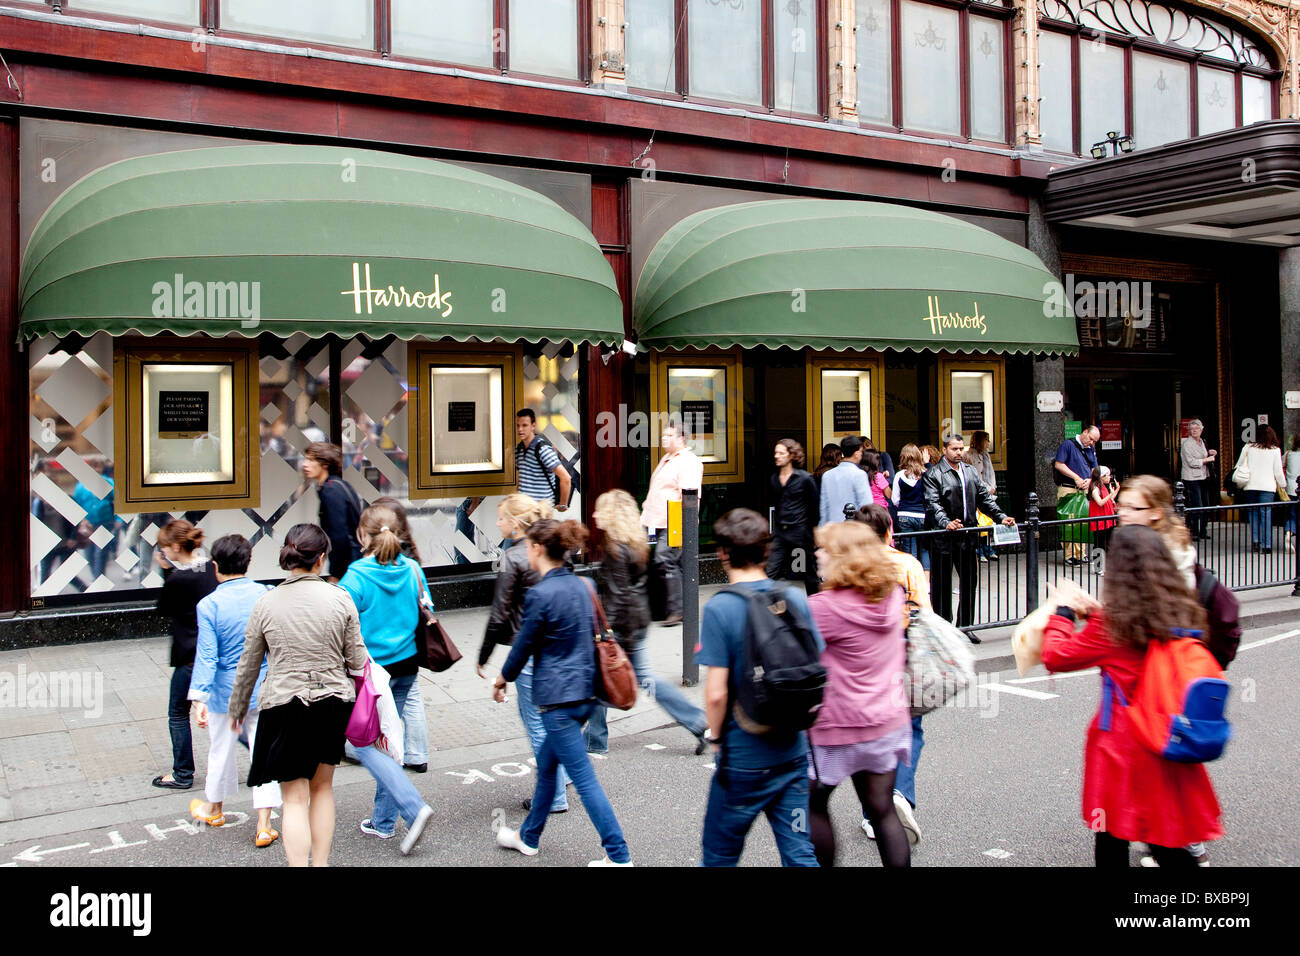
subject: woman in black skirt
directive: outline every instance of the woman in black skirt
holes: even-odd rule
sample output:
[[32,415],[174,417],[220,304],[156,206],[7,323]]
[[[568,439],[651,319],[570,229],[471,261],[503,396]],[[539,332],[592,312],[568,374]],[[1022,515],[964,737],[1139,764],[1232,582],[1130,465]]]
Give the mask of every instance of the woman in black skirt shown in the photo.
[[289,865],[327,865],[335,821],[332,774],[343,755],[345,731],[356,695],[350,675],[362,675],[367,659],[356,608],[346,592],[322,579],[331,543],[323,530],[315,524],[298,524],[289,531],[280,554],[280,565],[291,575],[255,603],[228,707],[233,729],[239,730],[265,653],[269,665],[259,695],[260,718],[248,781],[250,787],[275,781],[281,784],[283,803],[283,840]]

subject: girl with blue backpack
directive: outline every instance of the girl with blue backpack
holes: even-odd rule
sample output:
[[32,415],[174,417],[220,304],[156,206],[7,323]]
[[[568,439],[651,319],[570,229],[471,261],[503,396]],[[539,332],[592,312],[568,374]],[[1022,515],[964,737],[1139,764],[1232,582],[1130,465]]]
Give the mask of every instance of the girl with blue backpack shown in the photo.
[[1042,662],[1051,673],[1098,667],[1102,673],[1102,701],[1086,737],[1082,817],[1095,834],[1095,862],[1098,867],[1129,866],[1129,841],[1145,842],[1161,867],[1196,867],[1186,845],[1223,837],[1219,805],[1204,762],[1219,756],[1228,735],[1223,710],[1227,689],[1220,670],[1200,637],[1206,633],[1206,615],[1157,532],[1141,525],[1117,528],[1108,550],[1108,568],[1101,604],[1068,581],[1052,596],[1057,606],[1044,631]]

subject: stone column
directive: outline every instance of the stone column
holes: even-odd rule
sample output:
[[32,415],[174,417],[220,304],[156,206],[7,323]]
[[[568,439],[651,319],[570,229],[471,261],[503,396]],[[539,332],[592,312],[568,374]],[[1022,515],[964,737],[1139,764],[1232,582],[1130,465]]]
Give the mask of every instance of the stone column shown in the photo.
[[1014,0],[1013,37],[1014,144],[1041,147],[1039,63],[1036,0]]
[[591,0],[591,27],[592,31],[590,76],[591,86],[604,89],[626,89],[625,66],[626,45],[625,40],[625,0]]
[[[1042,391],[1065,391],[1064,359],[1059,356],[1035,356],[1032,361],[1033,395],[1028,399],[1034,403],[1033,420],[1033,456],[1034,460],[1033,487],[1039,496],[1041,508],[1054,510],[1056,500],[1053,462],[1057,449],[1064,438],[1064,412],[1041,412],[1037,410],[1037,394]],[[1049,271],[1061,279],[1060,253],[1055,233],[1043,217],[1041,205],[1037,197],[1029,198],[1029,213],[1027,235],[1028,248],[1041,259]]]
[[[1281,382],[1282,391],[1300,391],[1300,250],[1292,248],[1283,250],[1279,253],[1279,267]],[[1300,409],[1284,409],[1280,436],[1284,443],[1284,450],[1290,449],[1290,437],[1300,433]]]
[[832,122],[853,125],[858,124],[857,103],[857,40],[856,0],[828,0],[827,7],[828,22],[829,104],[829,117]]

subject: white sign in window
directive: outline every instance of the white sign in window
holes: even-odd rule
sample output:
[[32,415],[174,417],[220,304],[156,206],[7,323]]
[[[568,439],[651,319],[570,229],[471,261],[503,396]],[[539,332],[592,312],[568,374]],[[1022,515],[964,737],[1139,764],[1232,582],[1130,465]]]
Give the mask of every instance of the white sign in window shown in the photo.
[[505,446],[502,421],[503,411],[503,371],[500,366],[435,366],[429,369],[429,384],[432,403],[430,430],[432,473],[447,474],[501,470],[504,465]]
[[871,435],[871,370],[861,368],[845,369],[821,368],[822,432],[825,442],[836,442],[844,437]]
[[180,364],[144,363],[142,367],[144,485],[205,484],[234,481],[233,367],[229,364]]
[[690,445],[702,462],[726,462],[728,458],[727,430],[728,417],[725,367],[681,367],[668,369],[668,413],[682,421]]

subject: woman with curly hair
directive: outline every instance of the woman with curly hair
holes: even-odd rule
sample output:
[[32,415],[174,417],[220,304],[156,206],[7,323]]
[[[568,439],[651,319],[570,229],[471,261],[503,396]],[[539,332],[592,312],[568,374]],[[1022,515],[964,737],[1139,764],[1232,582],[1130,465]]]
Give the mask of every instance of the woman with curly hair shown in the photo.
[[[703,710],[688,700],[670,681],[657,677],[651,670],[645,643],[650,614],[646,583],[646,569],[650,551],[644,528],[640,524],[640,510],[631,494],[619,488],[602,494],[596,500],[593,521],[605,534],[606,546],[597,577],[600,597],[617,640],[627,653],[639,683],[668,714],[696,737],[696,756],[706,749],[704,734],[707,724]],[[585,731],[588,752],[604,753],[608,748],[607,708],[602,703],[596,707]]]
[[[1109,544],[1107,573],[1101,604],[1068,581],[1054,595],[1057,606],[1043,634],[1042,661],[1051,673],[1098,667],[1127,700],[1132,700],[1138,688],[1150,643],[1190,638],[1178,636],[1179,629],[1206,630],[1207,617],[1157,532],[1150,528],[1129,525],[1117,529]],[[1111,705],[1110,714],[1097,713],[1086,732],[1082,819],[1095,833],[1095,862],[1098,867],[1129,866],[1129,841],[1146,841],[1156,863],[1163,867],[1195,867],[1197,862],[1185,846],[1223,836],[1219,806],[1206,768],[1200,763],[1175,763],[1140,744]],[[1082,631],[1074,630],[1078,618],[1086,619]],[[1108,707],[1107,695],[1103,695],[1102,708]]]
[[1116,500],[1116,513],[1121,526],[1139,525],[1148,527],[1157,532],[1168,550],[1177,568],[1189,588],[1196,588],[1196,554],[1189,531],[1174,509],[1172,489],[1165,480],[1153,475],[1139,475],[1127,479],[1122,485]]
[[827,643],[821,659],[828,672],[828,682],[817,720],[809,731],[812,753],[810,809],[810,834],[820,866],[834,866],[836,851],[834,830],[829,817],[829,800],[836,785],[850,778],[876,837],[882,864],[890,868],[910,866],[910,844],[895,809],[894,792],[897,766],[911,760],[912,728],[900,678],[906,665],[902,618],[903,596],[894,564],[881,540],[867,524],[848,521],[821,526],[817,531],[817,557],[825,588],[808,599],[814,624]]
[[774,534],[767,567],[767,575],[775,580],[803,580],[808,594],[816,593],[819,587],[814,558],[813,531],[819,520],[820,498],[817,481],[805,469],[805,454],[802,445],[794,439],[786,438],[775,443],[774,460],[777,470],[770,479],[771,499],[774,503]]

